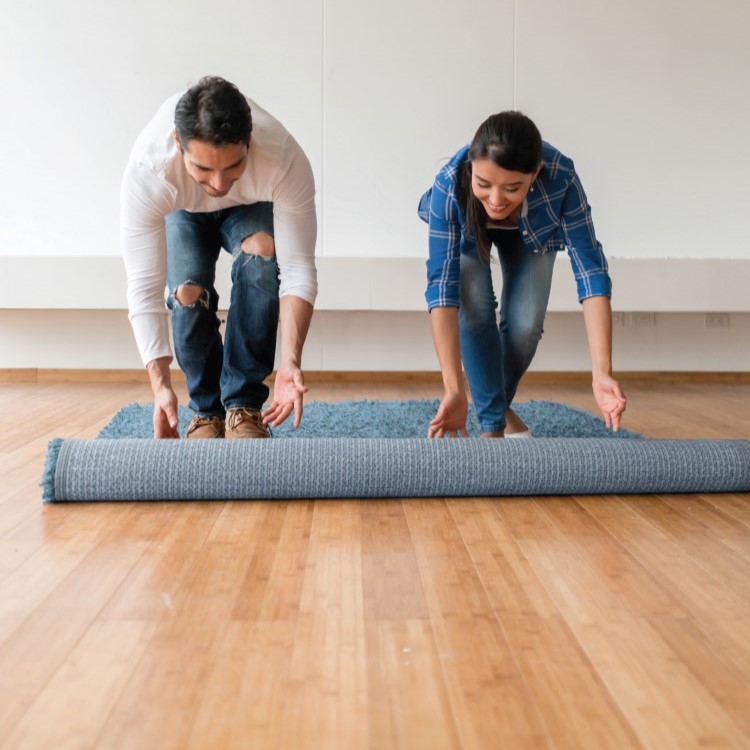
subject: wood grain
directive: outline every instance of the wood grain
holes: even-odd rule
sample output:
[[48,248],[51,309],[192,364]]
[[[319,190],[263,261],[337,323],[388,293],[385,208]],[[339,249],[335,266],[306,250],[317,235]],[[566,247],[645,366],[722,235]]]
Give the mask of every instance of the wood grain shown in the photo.
[[[122,405],[151,398],[144,382],[117,382],[113,371],[108,382],[59,382],[48,376],[0,385],[0,407],[8,425],[0,438],[0,748],[373,748],[731,748],[750,747],[750,493],[679,495],[159,503],[41,504],[38,484],[48,441],[55,436],[92,438]],[[629,403],[623,426],[651,437],[750,437],[750,383],[733,381],[702,383],[667,377],[625,381]],[[441,387],[429,378],[388,376],[383,382],[368,373],[356,378],[310,379],[309,400],[436,398]],[[552,399],[594,411],[589,385],[562,375],[556,379],[526,379],[518,399]]]

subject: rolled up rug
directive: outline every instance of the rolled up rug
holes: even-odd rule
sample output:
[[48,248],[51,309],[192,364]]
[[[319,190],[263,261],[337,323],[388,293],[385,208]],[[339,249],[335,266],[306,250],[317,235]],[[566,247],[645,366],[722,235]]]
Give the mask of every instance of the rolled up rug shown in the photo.
[[131,439],[55,440],[50,444],[42,484],[44,501],[226,500],[231,499],[427,497],[650,493],[750,492],[750,440],[650,440],[599,438],[556,438],[521,440],[390,438],[312,438],[303,440],[171,440]]

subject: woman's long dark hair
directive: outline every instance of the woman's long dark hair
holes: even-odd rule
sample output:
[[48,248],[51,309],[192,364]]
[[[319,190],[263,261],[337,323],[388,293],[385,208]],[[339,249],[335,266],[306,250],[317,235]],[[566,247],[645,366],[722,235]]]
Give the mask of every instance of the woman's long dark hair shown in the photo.
[[519,111],[505,111],[491,116],[480,125],[471,143],[468,154],[468,160],[461,171],[459,198],[465,213],[467,232],[475,237],[480,257],[489,263],[491,246],[487,232],[487,214],[483,206],[471,190],[472,164],[474,160],[489,159],[503,169],[531,174],[535,172],[542,160],[542,141],[540,133],[533,121]]

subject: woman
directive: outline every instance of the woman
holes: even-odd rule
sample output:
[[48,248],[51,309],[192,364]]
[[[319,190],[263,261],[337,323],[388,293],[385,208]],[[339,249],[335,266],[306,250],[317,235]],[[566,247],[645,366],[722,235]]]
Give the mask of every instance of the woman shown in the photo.
[[[483,437],[531,437],[527,427],[510,408],[519,383],[531,363],[542,334],[556,253],[567,246],[582,306],[592,364],[594,396],[608,426],[617,431],[627,401],[611,370],[611,283],[602,247],[596,239],[587,200],[571,160],[543,141],[533,121],[518,112],[509,111],[490,116],[479,128],[470,145],[462,148],[438,174],[432,187],[420,200],[419,216],[429,224],[429,247],[427,300],[435,346],[442,371],[445,394],[428,431],[428,437],[466,436],[467,397],[462,376],[462,361]],[[499,325],[496,318],[497,305],[490,273],[490,246],[497,247],[503,278]]]

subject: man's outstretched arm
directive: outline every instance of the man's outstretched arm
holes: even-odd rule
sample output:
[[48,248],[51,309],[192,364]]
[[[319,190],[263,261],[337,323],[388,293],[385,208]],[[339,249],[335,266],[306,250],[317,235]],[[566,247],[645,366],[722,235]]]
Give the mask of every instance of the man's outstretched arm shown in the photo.
[[275,378],[273,401],[264,414],[264,423],[277,427],[294,411],[294,429],[299,426],[303,411],[303,395],[309,390],[304,384],[304,378],[301,369],[301,359],[303,347],[308,333],[313,311],[313,305],[299,297],[288,295],[281,298],[280,305],[281,351],[281,362]]

